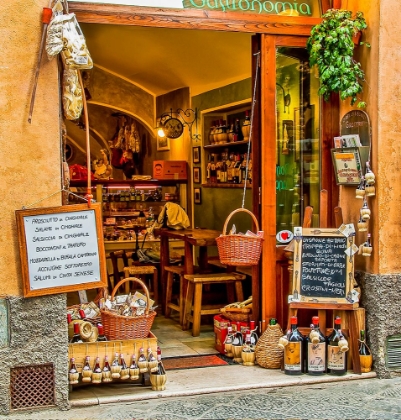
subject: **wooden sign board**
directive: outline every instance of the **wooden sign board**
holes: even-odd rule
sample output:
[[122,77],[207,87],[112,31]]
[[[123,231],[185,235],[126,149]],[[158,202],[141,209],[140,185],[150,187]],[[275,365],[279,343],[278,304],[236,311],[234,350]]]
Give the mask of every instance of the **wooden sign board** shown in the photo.
[[23,210],[16,210],[16,216],[24,288],[23,292],[25,297],[71,292],[86,289],[107,287],[107,279],[105,253],[103,241],[102,220],[100,203],[92,203],[90,208],[87,204]]
[[353,303],[352,297],[355,247],[353,235],[346,236],[338,230],[332,229],[294,228],[294,259],[293,286],[291,302]]

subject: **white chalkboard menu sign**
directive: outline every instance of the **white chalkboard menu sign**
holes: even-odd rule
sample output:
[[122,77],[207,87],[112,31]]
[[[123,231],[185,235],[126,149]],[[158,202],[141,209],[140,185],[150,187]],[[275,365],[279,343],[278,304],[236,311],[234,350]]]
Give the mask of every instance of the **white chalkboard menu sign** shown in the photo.
[[92,203],[90,208],[87,204],[35,209],[17,210],[16,215],[24,289],[24,296],[28,297],[69,292],[93,288],[107,287],[107,279],[100,203]]
[[352,297],[354,265],[354,255],[358,248],[354,243],[355,236],[344,225],[337,230],[335,229],[294,228],[294,261],[293,284],[291,301],[300,302],[353,303]]

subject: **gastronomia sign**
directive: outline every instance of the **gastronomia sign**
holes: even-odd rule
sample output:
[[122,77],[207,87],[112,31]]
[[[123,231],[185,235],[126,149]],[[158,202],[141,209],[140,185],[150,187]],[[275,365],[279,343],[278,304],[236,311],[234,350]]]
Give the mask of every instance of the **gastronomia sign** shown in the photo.
[[257,14],[283,14],[296,15],[310,17],[318,15],[320,11],[315,0],[307,0],[299,1],[295,0],[289,1],[265,0],[183,0],[184,7],[186,7],[224,11],[230,11],[251,12]]

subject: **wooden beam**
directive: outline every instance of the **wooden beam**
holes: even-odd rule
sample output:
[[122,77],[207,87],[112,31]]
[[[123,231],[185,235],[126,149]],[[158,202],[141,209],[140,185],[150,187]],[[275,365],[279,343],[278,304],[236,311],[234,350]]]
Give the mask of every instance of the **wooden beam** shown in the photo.
[[238,12],[228,12],[184,9],[145,7],[74,2],[69,4],[69,12],[75,14],[80,23],[94,23],[151,27],[159,27],[189,29],[200,29],[237,32],[277,34],[288,34],[300,36],[309,36],[312,27],[322,20],[318,18],[295,17],[275,15],[262,15]]

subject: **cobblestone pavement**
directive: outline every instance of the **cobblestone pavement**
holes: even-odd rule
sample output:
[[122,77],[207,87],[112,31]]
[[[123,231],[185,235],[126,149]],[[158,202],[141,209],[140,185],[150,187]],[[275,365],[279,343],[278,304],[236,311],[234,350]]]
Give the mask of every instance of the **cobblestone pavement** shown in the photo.
[[[13,414],[9,416],[0,418],[17,419],[73,419],[86,420],[109,419],[129,419],[133,420],[144,419],[160,420],[191,419],[223,419],[227,420],[238,419],[381,419],[401,419],[401,378],[397,378],[382,380],[373,378],[369,379],[340,382],[253,390],[209,394],[186,397],[173,397],[117,404],[106,404],[82,408],[77,408],[62,412],[53,410],[37,413]],[[232,378],[233,382],[242,378]]]

